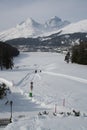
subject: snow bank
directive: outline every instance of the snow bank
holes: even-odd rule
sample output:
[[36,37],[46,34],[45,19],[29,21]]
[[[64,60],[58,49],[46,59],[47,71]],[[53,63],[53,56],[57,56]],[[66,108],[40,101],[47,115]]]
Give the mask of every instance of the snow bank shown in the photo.
[[9,87],[12,89],[13,83],[12,82],[7,80],[3,78],[0,78],[0,82],[3,83],[4,83]]

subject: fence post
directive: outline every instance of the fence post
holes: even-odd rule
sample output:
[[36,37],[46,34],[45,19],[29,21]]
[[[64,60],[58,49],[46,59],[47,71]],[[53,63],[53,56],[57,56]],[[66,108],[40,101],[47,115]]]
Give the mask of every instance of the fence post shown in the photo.
[[13,101],[10,101],[11,113],[10,122],[12,122],[12,107]]
[[55,113],[57,113],[57,104],[55,104]]

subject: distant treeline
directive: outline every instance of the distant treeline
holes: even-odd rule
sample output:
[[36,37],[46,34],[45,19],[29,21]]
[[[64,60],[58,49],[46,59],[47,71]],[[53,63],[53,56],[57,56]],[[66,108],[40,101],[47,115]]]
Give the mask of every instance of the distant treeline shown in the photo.
[[72,44],[72,43],[79,39],[79,41],[86,41],[87,39],[87,33],[81,33],[67,34],[59,35],[59,33],[55,33],[57,34],[53,34],[49,36],[44,37],[30,38],[18,38],[6,41],[8,44],[16,46],[17,44],[17,46],[20,45],[26,45],[35,47],[40,46],[44,46],[51,47],[55,46],[53,47],[68,46]]
[[17,48],[10,46],[12,45],[7,44],[4,42],[0,41],[0,64],[1,70],[4,68],[8,69],[11,68],[11,70],[14,64],[13,63],[13,57],[14,57],[20,54],[19,53],[19,52]]

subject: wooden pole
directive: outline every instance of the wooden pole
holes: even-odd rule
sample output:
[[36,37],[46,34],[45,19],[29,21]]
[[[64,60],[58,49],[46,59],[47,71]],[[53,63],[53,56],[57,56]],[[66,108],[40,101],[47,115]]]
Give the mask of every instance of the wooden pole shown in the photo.
[[57,104],[55,104],[55,113],[57,113]]
[[12,123],[12,107],[13,101],[10,101],[11,111],[11,115],[10,120]]

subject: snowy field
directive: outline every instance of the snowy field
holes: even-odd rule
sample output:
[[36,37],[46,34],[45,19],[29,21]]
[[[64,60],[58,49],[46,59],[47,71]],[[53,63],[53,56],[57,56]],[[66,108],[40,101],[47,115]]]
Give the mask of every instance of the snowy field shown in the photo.
[[[21,53],[18,57],[14,59],[15,65],[13,69],[14,70],[6,70],[0,71],[0,82],[3,82],[7,84],[11,90],[11,94],[8,95],[4,100],[0,100],[0,118],[5,118],[10,117],[10,107],[9,102],[7,105],[5,104],[7,100],[11,101],[12,99],[13,103],[13,122],[6,127],[5,130],[86,130],[87,128],[87,66],[85,65],[72,64],[72,63],[67,64],[64,60],[65,55],[64,54],[52,53],[48,53],[34,52],[32,53]],[[30,84],[31,80],[33,83],[33,96],[31,99],[29,96],[30,88]],[[75,116],[73,110],[77,111],[75,112],[80,112],[80,116]],[[45,110],[48,114],[42,114]],[[53,115],[54,112],[56,112],[56,115]],[[37,73],[35,73],[35,70],[37,70]],[[38,114],[40,111],[41,115]]]

